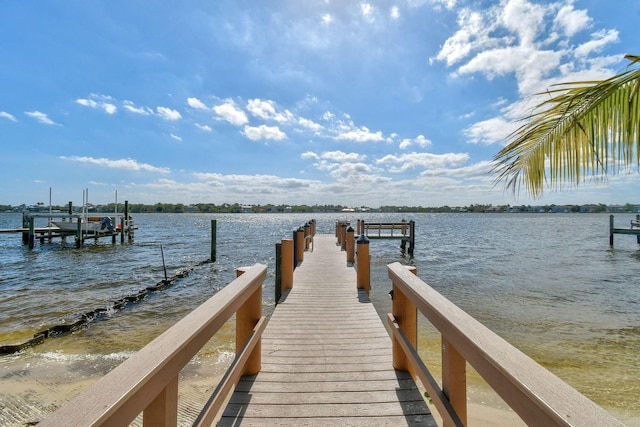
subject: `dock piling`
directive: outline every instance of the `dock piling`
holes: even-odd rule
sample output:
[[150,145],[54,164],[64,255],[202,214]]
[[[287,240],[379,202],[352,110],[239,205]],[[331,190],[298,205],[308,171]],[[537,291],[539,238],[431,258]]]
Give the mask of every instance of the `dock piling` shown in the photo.
[[211,262],[215,262],[216,260],[216,256],[217,234],[217,220],[213,219],[215,220],[211,220],[211,255],[210,253],[211,258]]
[[363,234],[357,239],[357,289],[364,289],[367,293],[368,296],[370,292],[370,267],[369,244],[369,239]]
[[354,258],[355,246],[354,234],[354,230],[350,225],[346,231],[346,241],[347,263],[349,266],[353,265],[355,260]]

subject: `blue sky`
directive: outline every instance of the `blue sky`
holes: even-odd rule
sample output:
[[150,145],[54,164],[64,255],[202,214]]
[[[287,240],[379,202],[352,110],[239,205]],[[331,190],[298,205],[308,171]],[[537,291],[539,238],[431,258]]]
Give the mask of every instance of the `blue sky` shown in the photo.
[[48,203],[51,187],[53,204],[81,204],[83,188],[89,189],[89,202],[100,203],[128,200],[132,203],[334,204],[376,207],[382,205],[462,206],[472,204],[637,203],[637,171],[611,176],[604,182],[587,181],[581,186],[561,192],[546,191],[541,199],[533,200],[523,193],[516,199],[493,181],[491,162],[518,120],[535,103],[531,96],[560,81],[603,79],[626,69],[625,53],[639,54],[640,3],[636,0],[528,0],[262,1],[234,0],[163,2],[155,1],[8,0],[0,3],[0,178],[0,204]]

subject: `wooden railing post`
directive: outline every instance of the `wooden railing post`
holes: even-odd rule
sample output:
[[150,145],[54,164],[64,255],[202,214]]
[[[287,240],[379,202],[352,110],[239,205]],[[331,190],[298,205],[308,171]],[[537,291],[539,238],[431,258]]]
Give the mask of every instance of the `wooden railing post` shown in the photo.
[[172,427],[177,426],[178,416],[178,378],[176,375],[167,385],[143,411],[143,427]]
[[296,245],[295,249],[296,253],[296,266],[303,262],[304,256],[304,247],[305,249],[304,243],[305,239],[304,238],[304,227],[299,227],[295,233],[296,239]]
[[281,270],[282,277],[281,286],[281,290],[283,294],[286,289],[291,289],[293,286],[294,256],[294,241],[291,239],[282,239],[281,244],[282,263]]
[[[262,316],[262,286],[260,286],[247,300],[238,310],[236,314],[236,354],[239,354],[248,338],[249,338],[254,328]],[[261,366],[261,343],[259,340],[247,361],[242,375],[253,375],[259,373]],[[241,267],[236,270],[237,277],[242,275],[249,267]]]
[[[443,393],[446,395],[459,418],[463,424],[467,424],[466,380],[466,361],[453,345],[450,344],[443,335],[442,340],[442,385]],[[450,427],[446,422],[443,427]]]
[[[397,286],[393,282],[392,293],[392,313],[399,327],[404,333],[414,349],[417,349],[417,311],[416,307]],[[397,339],[392,338],[393,354],[393,365],[395,369],[411,372],[412,378],[416,378],[415,371],[409,362]],[[417,271],[416,267],[406,267],[415,275]]]
[[354,230],[350,225],[347,229],[346,239],[347,239],[346,247],[347,249],[347,264],[352,266],[355,260],[354,256],[355,250]]
[[309,237],[311,236],[311,226],[307,221],[304,226],[304,250],[308,252],[310,245],[310,241]]
[[363,234],[357,239],[357,289],[365,289],[368,296],[370,292],[370,274],[369,239]]
[[347,224],[348,223],[345,222],[341,223],[340,232],[340,238],[341,250],[345,250],[346,252],[347,239],[346,234]]

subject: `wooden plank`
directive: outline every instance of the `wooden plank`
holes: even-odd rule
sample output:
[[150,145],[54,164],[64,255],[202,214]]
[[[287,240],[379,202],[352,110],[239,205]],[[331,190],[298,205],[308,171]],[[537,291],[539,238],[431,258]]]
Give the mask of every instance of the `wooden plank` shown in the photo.
[[363,417],[372,416],[386,416],[429,415],[424,409],[424,401],[416,402],[405,402],[401,403],[396,400],[395,402],[354,403],[344,404],[328,404],[316,403],[304,405],[270,404],[238,404],[230,403],[225,410],[223,417],[235,414],[242,413],[243,417],[258,418],[265,420],[265,425],[270,424],[266,419],[273,417],[295,418],[300,417],[315,417],[319,418],[328,417],[357,416]]
[[337,392],[322,392],[312,391],[291,393],[291,392],[255,393],[237,393],[231,398],[230,403],[235,404],[258,404],[265,405],[277,403],[298,404],[355,404],[364,402],[373,403],[398,402],[399,401],[407,402],[412,401],[418,402],[422,401],[419,391],[415,389],[406,389],[397,391],[391,390],[367,391]]
[[393,370],[391,340],[377,312],[363,291],[357,289],[355,269],[346,265],[346,253],[337,246],[332,235],[316,235],[314,243],[314,252],[305,252],[304,261],[294,271],[293,288],[284,295],[271,317],[262,338],[262,367],[259,374],[249,377],[242,377],[238,383],[219,425],[333,425],[337,426],[352,425],[435,426],[426,403],[410,374]]
[[[347,417],[305,418],[301,417],[293,418],[269,418],[269,426],[314,427],[341,427],[345,426],[356,427],[385,427],[406,426],[415,427],[422,426],[437,427],[437,423],[429,416],[425,417],[421,416],[406,416],[364,417]],[[242,422],[242,427],[265,427],[265,421],[260,419],[252,418],[244,418]],[[224,417],[217,426],[223,427],[228,426],[237,426],[235,417]]]

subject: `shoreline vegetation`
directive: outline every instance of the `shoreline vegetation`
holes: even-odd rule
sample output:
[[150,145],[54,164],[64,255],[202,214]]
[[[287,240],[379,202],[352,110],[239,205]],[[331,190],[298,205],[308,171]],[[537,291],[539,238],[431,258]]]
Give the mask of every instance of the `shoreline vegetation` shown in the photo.
[[[458,213],[463,212],[486,213],[640,213],[640,204],[608,205],[604,204],[562,205],[508,205],[474,204],[463,206],[442,206],[438,207],[404,206],[387,205],[374,208],[364,206],[354,207],[339,205],[277,205],[269,204],[263,205],[235,204],[227,204],[199,203],[186,205],[181,203],[158,203],[152,204],[144,204],[128,203],[128,209],[129,213],[333,213],[369,212],[376,213]],[[23,205],[16,206],[0,204],[0,212],[22,212],[27,210],[37,212],[68,212],[68,205],[60,206],[49,206],[40,202],[35,205]],[[122,212],[124,203],[110,203],[102,205],[87,204],[88,212],[109,212],[117,210]],[[74,211],[81,211],[81,206],[74,206]]]

